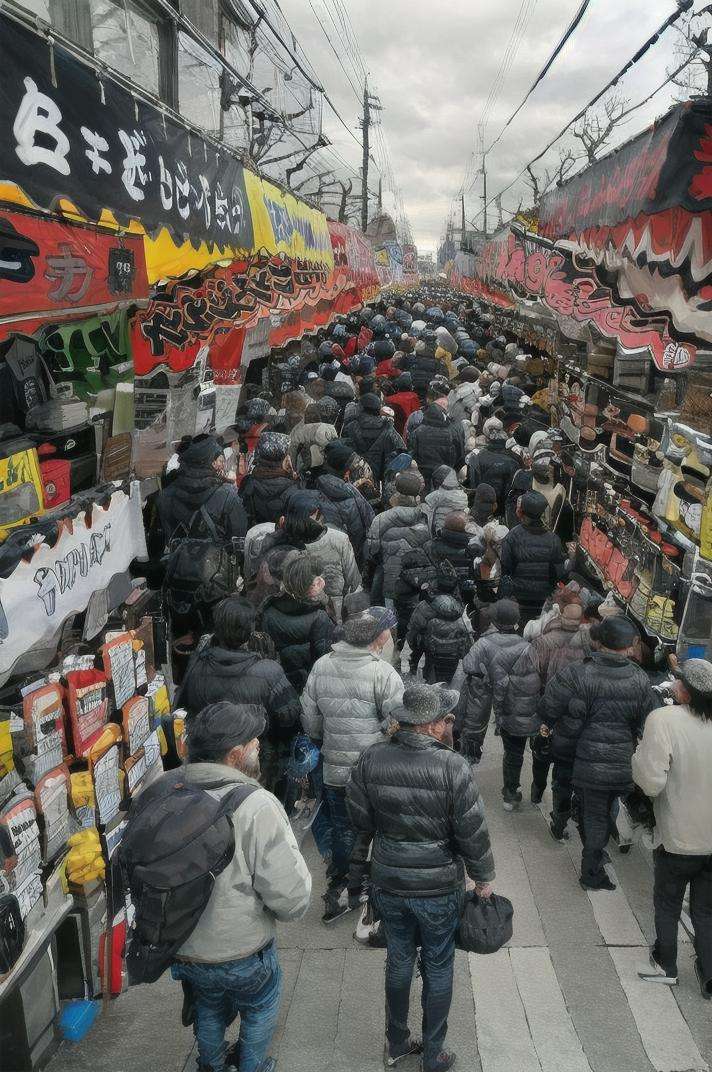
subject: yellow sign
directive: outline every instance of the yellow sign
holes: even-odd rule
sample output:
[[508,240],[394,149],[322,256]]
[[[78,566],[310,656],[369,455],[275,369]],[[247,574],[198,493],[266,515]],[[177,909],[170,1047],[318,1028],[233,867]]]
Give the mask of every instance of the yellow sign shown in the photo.
[[30,518],[45,513],[43,487],[36,450],[32,448],[27,450],[19,451],[5,458],[0,458],[0,540],[4,540],[12,529],[24,523]]

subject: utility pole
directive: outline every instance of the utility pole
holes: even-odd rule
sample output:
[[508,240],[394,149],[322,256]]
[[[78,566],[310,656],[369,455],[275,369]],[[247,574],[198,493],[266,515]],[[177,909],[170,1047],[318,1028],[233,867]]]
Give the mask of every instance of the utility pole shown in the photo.
[[382,211],[382,177],[379,177],[378,188],[378,209],[379,215]]
[[368,85],[365,81],[363,99],[363,116],[361,123],[363,135],[362,142],[362,177],[361,200],[361,228],[364,233],[368,225],[368,173],[370,152],[369,137],[371,122],[371,111],[382,111],[378,97],[368,93]]
[[466,227],[465,202],[464,189],[461,198],[461,238],[460,247],[463,251],[466,246]]
[[483,176],[483,193],[482,197],[483,203],[483,228],[485,239],[487,236],[488,231],[487,214],[487,183],[486,160],[486,154],[483,153],[482,160],[482,165],[481,172]]

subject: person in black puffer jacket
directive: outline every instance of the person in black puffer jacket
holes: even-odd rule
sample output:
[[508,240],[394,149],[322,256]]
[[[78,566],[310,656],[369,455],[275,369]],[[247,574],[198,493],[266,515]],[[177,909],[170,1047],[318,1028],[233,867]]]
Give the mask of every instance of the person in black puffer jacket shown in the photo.
[[284,513],[287,494],[295,487],[295,476],[289,456],[289,436],[273,431],[261,433],[256,445],[253,468],[241,485],[240,493],[249,519],[249,527],[264,522],[276,523]]
[[583,846],[580,882],[586,889],[615,889],[603,866],[603,856],[612,824],[612,810],[617,797],[633,788],[632,757],[646,717],[657,704],[647,674],[629,659],[638,636],[636,628],[624,617],[617,615],[591,627],[590,638],[596,650],[589,658],[564,668],[549,681],[544,694],[542,736],[552,735],[552,751],[555,763],[554,778],[561,782],[562,767],[571,769],[571,780],[580,796]]
[[176,699],[176,707],[185,707],[188,721],[207,705],[225,700],[238,705],[249,705],[257,708],[267,721],[267,728],[262,742],[262,767],[265,784],[272,792],[280,791],[290,740],[302,714],[299,699],[278,661],[260,656],[246,646],[255,633],[255,609],[241,597],[233,596],[222,601],[214,610],[214,634],[209,643],[194,653],[188,665]]
[[239,493],[233,483],[225,478],[223,448],[214,435],[199,435],[179,447],[179,468],[176,478],[157,496],[155,520],[149,536],[149,551],[152,557],[159,558],[172,538],[179,533],[185,535],[194,517],[198,517],[204,506],[220,535],[227,542],[234,537],[244,537],[248,527],[248,518]]
[[409,996],[419,946],[424,1000],[423,1068],[427,1071],[450,1068],[456,1058],[443,1050],[451,997],[455,936],[463,906],[465,873],[473,880],[479,896],[489,897],[494,876],[494,863],[480,794],[466,759],[452,750],[452,712],[458,693],[423,684],[405,689],[402,707],[392,712],[400,727],[389,740],[370,746],[359,758],[347,787],[347,809],[358,837],[352,854],[352,873],[367,870],[368,847],[373,841],[370,876],[387,941],[386,991],[388,1056],[392,1060],[413,1050],[407,1031]]
[[374,517],[374,510],[358,489],[349,482],[350,466],[357,460],[353,448],[343,440],[337,439],[327,444],[323,451],[326,464],[303,474],[304,488],[291,489],[293,495],[297,490],[301,501],[310,501],[313,510],[318,508],[326,524],[344,531],[349,537],[358,564],[362,565],[365,538]]
[[[417,593],[407,619],[407,638],[410,651],[410,672],[413,676],[417,675],[419,663],[424,653],[424,640],[428,623],[433,616],[433,603],[441,594],[457,598],[458,590],[458,580],[456,572],[450,563],[445,561],[436,568],[424,549],[420,549],[404,557],[398,586],[408,581],[413,589],[417,588]],[[396,613],[398,613],[398,601],[396,601]]]
[[280,662],[291,685],[301,694],[310,671],[316,660],[329,651],[333,640],[335,627],[320,598],[324,591],[324,581],[311,557],[306,552],[291,552],[284,567],[282,578],[282,591],[265,602],[260,612],[261,626],[274,642]]
[[444,562],[449,562],[457,576],[460,593],[465,601],[470,597],[474,586],[474,555],[477,545],[476,538],[467,532],[468,515],[457,511],[446,516],[442,530],[428,541],[426,549],[436,568],[440,568]]
[[522,496],[519,506],[520,523],[509,531],[502,542],[500,551],[502,575],[500,586],[500,595],[515,599],[520,605],[523,625],[539,615],[545,601],[560,580],[564,579],[568,571],[565,553],[560,539],[540,521],[547,507],[546,499],[537,492],[531,491]]
[[447,378],[448,372],[444,363],[435,357],[435,352],[437,345],[437,336],[434,330],[425,330],[421,335],[415,347],[416,355],[415,360],[410,369],[413,389],[419,396],[421,400],[425,400],[426,393],[431,382],[437,375]]
[[386,464],[391,455],[405,450],[405,444],[389,418],[381,414],[381,399],[376,395],[367,394],[359,400],[359,414],[342,429],[342,439],[370,465],[375,480],[380,483],[383,478]]
[[488,441],[486,447],[469,457],[467,465],[468,474],[467,479],[468,486],[474,491],[483,483],[490,485],[494,489],[499,511],[502,512],[513,480],[520,467],[520,463],[506,448],[506,434],[501,421],[497,418],[488,418],[483,425],[483,431]]
[[473,637],[464,620],[465,608],[458,598],[448,594],[440,594],[433,599],[431,605],[432,614],[427,622],[422,639],[422,647],[425,655],[424,678],[429,683],[441,682],[450,683],[460,661],[472,647]]
[[457,472],[464,462],[464,434],[461,422],[452,421],[446,411],[447,397],[429,402],[423,413],[423,420],[409,435],[409,449],[426,483],[426,489],[431,489],[433,472],[441,466],[449,466]]

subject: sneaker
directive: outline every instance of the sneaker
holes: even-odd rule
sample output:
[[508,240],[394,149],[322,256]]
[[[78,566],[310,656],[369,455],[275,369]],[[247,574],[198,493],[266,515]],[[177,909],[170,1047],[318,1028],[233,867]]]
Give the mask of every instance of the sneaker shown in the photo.
[[545,787],[542,787],[532,784],[530,792],[530,800],[532,805],[536,806],[540,804],[543,798]]
[[386,1067],[394,1067],[398,1062],[407,1057],[413,1055],[421,1054],[423,1049],[421,1040],[412,1039],[412,1035],[402,1046],[394,1051],[392,1051],[387,1042],[384,1051],[384,1060]]
[[677,974],[673,975],[669,975],[666,971],[655,959],[651,951],[649,958],[649,967],[643,969],[639,969],[637,973],[640,979],[647,982],[657,983],[669,986],[677,986],[679,981]]
[[614,891],[617,887],[605,872],[602,876],[594,879],[585,879],[580,876],[579,883],[584,890],[601,891]]
[[712,1000],[712,979],[706,980],[703,978],[701,966],[699,960],[695,958],[694,966],[695,972],[700,988],[701,993],[703,998],[708,1001]]
[[563,843],[568,840],[570,836],[565,826],[563,828],[553,820],[548,823],[549,830],[552,837],[557,843]]
[[505,786],[502,790],[503,806],[504,810],[512,812],[522,801],[522,793],[518,790],[513,790]]
[[322,916],[322,922],[327,925],[344,915],[349,913],[353,908],[349,898],[348,892],[345,888],[340,890],[338,889],[330,890],[322,896],[325,903],[325,910]]
[[434,1062],[428,1066],[423,1062],[423,1072],[446,1072],[454,1066],[457,1059],[455,1054],[451,1052],[442,1051],[436,1058]]

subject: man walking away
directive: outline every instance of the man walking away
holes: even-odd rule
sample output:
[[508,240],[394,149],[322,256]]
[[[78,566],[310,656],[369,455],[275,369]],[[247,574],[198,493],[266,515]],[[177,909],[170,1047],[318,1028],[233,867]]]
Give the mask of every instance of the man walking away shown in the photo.
[[392,725],[391,710],[401,702],[403,684],[397,671],[380,657],[390,637],[390,629],[396,625],[395,613],[385,607],[372,607],[343,624],[345,639],[334,644],[332,651],[318,659],[311,671],[301,698],[303,727],[308,735],[321,743],[324,765],[324,793],[322,806],[328,810],[332,828],[332,864],[323,922],[328,924],[358,905],[358,889],[346,890],[350,859],[355,833],[346,811],[346,786],[352,769],[362,752],[389,732]]
[[467,873],[481,897],[491,896],[494,866],[482,801],[467,761],[452,750],[453,710],[459,694],[431,685],[414,685],[404,692],[402,706],[393,714],[400,726],[391,739],[365,750],[354,770],[346,793],[351,822],[357,830],[361,861],[365,863],[366,847],[372,838],[371,880],[387,941],[386,982],[386,1063],[389,1067],[420,1048],[410,1035],[408,1021],[410,991],[418,946],[423,984],[423,1072],[446,1072],[455,1065],[456,1055],[444,1049],[452,993],[455,935],[464,903],[464,880]]
[[[187,782],[204,788],[217,799],[243,785],[254,787],[232,815],[235,846],[232,862],[216,877],[210,898],[194,930],[179,951],[171,974],[189,987],[194,1004],[200,1072],[271,1072],[276,1065],[267,1056],[277,1022],[281,994],[282,974],[275,946],[275,922],[301,919],[308,907],[312,880],[282,808],[273,795],[259,785],[259,738],[265,730],[264,717],[253,707],[222,702],[207,706],[189,722],[188,734],[188,761],[183,770]],[[225,1031],[239,1014],[240,1032],[237,1044],[226,1051]]]
[[502,580],[500,586],[500,594],[516,598],[522,611],[523,625],[539,615],[546,599],[553,591],[557,583],[565,577],[568,571],[565,553],[559,537],[546,528],[541,519],[547,510],[547,501],[540,493],[532,491],[522,496],[518,512],[522,522],[510,529],[502,542],[501,549]]
[[675,985],[678,981],[677,958],[678,927],[686,886],[690,885],[690,913],[694,930],[695,970],[703,999],[712,1000],[712,662],[700,659],[689,659],[674,672],[677,678],[674,688],[675,705],[657,708],[647,718],[642,740],[633,758],[633,780],[653,801],[655,817],[655,867],[654,900],[656,939],[651,952],[651,967],[637,973],[647,981]]
[[[618,797],[633,788],[631,759],[646,716],[657,705],[647,675],[629,659],[638,634],[636,628],[625,617],[615,616],[591,628],[590,635],[596,649],[589,658],[561,670],[547,685],[544,697],[544,723],[547,733],[553,732],[552,751],[555,760],[572,763],[572,780],[581,799],[583,848],[580,883],[586,889],[616,889],[603,867],[603,852],[609,839],[614,805]],[[554,777],[560,781],[563,776],[560,770]]]

